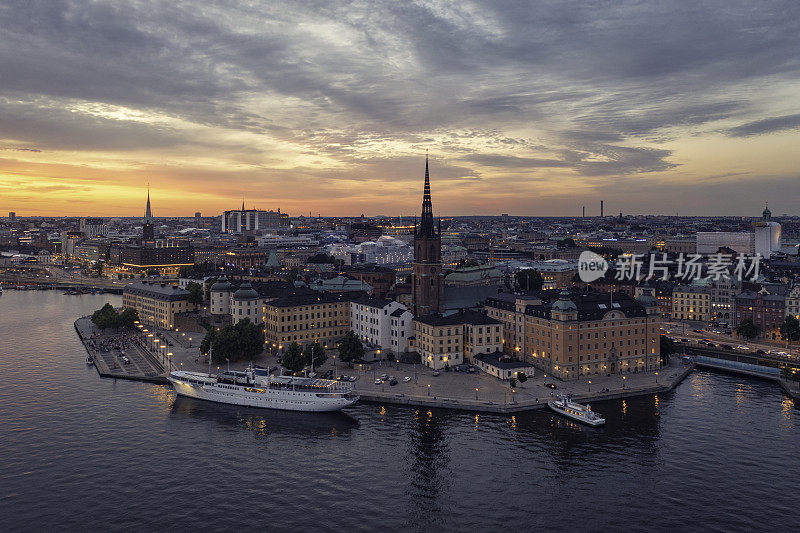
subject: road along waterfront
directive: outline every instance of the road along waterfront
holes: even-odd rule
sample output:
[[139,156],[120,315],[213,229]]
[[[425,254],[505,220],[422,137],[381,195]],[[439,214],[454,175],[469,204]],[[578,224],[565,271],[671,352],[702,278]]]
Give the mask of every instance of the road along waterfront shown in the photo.
[[[0,298],[0,371],[5,378],[0,389],[0,506],[5,531],[164,530],[176,527],[218,530],[227,528],[290,529],[449,531],[513,529],[567,531],[794,531],[797,485],[790,473],[799,470],[800,412],[773,382],[695,369],[674,391],[618,400],[596,401],[591,405],[607,419],[605,428],[587,428],[542,410],[506,415],[364,403],[337,415],[286,413],[177,399],[167,386],[127,380],[101,379],[85,362],[86,354],[72,323],[108,302],[119,306],[118,296],[65,296],[54,292],[7,290]],[[195,482],[213,478],[213,484]]]

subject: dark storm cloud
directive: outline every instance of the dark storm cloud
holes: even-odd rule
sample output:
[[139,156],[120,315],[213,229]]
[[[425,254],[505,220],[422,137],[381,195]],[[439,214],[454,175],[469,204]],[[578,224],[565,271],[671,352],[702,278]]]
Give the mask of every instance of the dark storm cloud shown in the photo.
[[[71,101],[97,102],[175,118],[190,123],[259,135],[298,145],[304,154],[325,156],[353,166],[354,176],[399,179],[407,174],[403,160],[408,154],[381,156],[369,148],[402,140],[420,151],[433,143],[463,162],[496,169],[566,168],[580,177],[643,174],[676,168],[670,152],[653,146],[676,136],[675,129],[691,133],[717,121],[746,120],[758,104],[741,96],[766,82],[796,81],[800,67],[800,3],[792,1],[627,2],[593,3],[561,1],[468,3],[375,1],[346,3],[321,1],[252,4],[237,2],[83,2],[76,0],[19,0],[0,5],[1,138],[47,149],[121,150],[197,146],[215,142],[159,124],[103,118],[65,109]],[[734,137],[798,128],[800,113],[743,124],[726,131]],[[218,145],[232,159],[252,155],[244,145]],[[450,178],[477,178],[480,172],[455,165]],[[527,138],[526,130],[543,131],[543,138]],[[390,164],[400,164],[400,172],[387,171]]]
[[728,130],[728,134],[735,137],[741,137],[766,134],[776,132],[800,128],[800,114],[794,114],[785,116],[769,118],[746,123]]

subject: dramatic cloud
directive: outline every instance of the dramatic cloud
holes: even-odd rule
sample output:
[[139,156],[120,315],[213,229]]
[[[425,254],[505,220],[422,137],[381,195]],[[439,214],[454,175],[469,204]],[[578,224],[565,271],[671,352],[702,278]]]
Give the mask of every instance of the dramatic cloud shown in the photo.
[[[244,196],[263,207],[328,214],[413,213],[418,209],[424,152],[430,150],[436,209],[445,214],[487,213],[557,214],[595,203],[600,194],[637,212],[682,210],[688,198],[704,194],[711,176],[729,175],[716,186],[731,185],[725,196],[711,194],[697,211],[708,213],[751,212],[755,190],[781,211],[800,201],[793,152],[800,129],[800,4],[793,1],[640,2],[591,3],[561,0],[488,2],[415,0],[261,2],[12,0],[0,5],[0,163],[1,208],[25,212],[127,214],[139,212],[144,184],[150,181],[163,214],[222,211]],[[757,184],[764,179],[781,184],[780,196]],[[659,191],[652,198],[637,191]]]

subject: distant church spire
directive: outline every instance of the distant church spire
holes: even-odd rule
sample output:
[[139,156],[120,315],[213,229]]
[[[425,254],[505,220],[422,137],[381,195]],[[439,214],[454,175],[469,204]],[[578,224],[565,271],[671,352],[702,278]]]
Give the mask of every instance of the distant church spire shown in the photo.
[[245,211],[245,202],[243,197],[242,206],[241,210],[244,211]]
[[147,190],[147,196],[146,209],[144,219],[144,223],[151,224],[152,224],[152,217],[150,200],[149,191],[149,185],[148,183]]

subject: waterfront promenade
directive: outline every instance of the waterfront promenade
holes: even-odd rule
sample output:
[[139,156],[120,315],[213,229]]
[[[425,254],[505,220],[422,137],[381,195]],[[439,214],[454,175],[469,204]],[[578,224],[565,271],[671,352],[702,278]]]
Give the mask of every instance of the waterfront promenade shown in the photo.
[[[513,388],[508,383],[482,372],[440,372],[437,377],[428,367],[387,361],[349,365],[340,363],[331,351],[328,361],[317,371],[321,373],[331,369],[337,377],[342,374],[355,377],[354,387],[363,401],[389,404],[446,408],[485,412],[508,413],[545,408],[548,401],[559,394],[570,394],[575,400],[585,402],[653,394],[670,390],[679,384],[693,369],[693,365],[684,365],[674,358],[672,364],[658,372],[594,377],[570,382],[560,382],[542,372]],[[203,332],[159,330],[153,337],[140,333],[127,333],[124,347],[120,343],[123,336],[109,332],[100,332],[87,316],[76,321],[75,326],[89,353],[94,356],[100,376],[164,383],[169,367],[193,371],[208,371],[208,362],[198,351]],[[268,367],[278,366],[276,354],[262,354],[255,363]],[[387,382],[375,383],[384,374],[397,377],[398,385],[392,386]],[[230,364],[231,369],[242,370],[247,366],[245,361]],[[120,354],[123,350],[131,362],[123,365]],[[228,367],[214,363],[211,371]],[[155,338],[161,339],[158,344],[154,343]],[[160,349],[165,343],[169,348]]]

